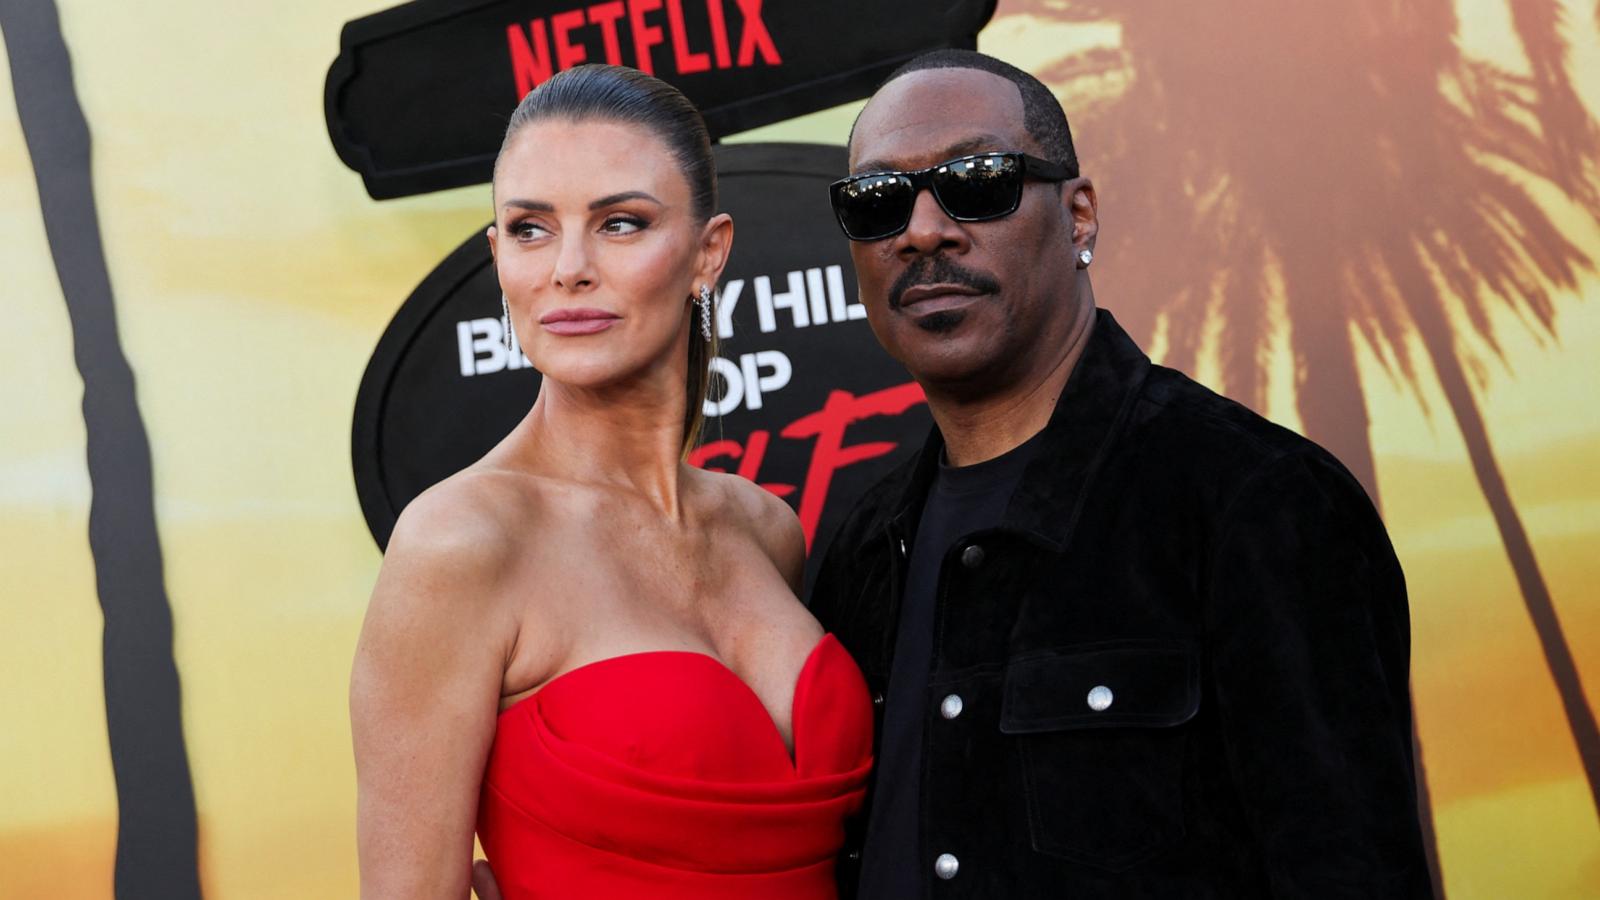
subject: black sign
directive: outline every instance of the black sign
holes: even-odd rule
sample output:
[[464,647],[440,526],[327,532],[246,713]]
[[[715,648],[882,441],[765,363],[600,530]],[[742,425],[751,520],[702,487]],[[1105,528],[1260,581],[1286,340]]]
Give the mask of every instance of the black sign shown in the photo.
[[362,176],[371,197],[389,198],[488,181],[509,115],[523,95],[555,72],[586,62],[620,63],[652,73],[678,86],[702,112],[714,138],[866,97],[894,68],[921,52],[946,47],[974,48],[977,34],[993,13],[996,0],[706,0],[417,0],[346,24],[325,85],[325,110],[330,136],[341,159]]
[[[721,206],[735,218],[737,239],[716,302],[721,355],[713,361],[712,396],[704,442],[690,457],[695,465],[743,474],[796,507],[811,547],[823,547],[850,501],[923,440],[930,423],[919,387],[880,349],[865,322],[847,249],[828,208],[825,185],[846,169],[844,147],[803,144],[749,144],[717,147]],[[353,424],[353,460],[358,494],[371,532],[384,546],[400,510],[421,491],[482,456],[526,414],[537,392],[539,376],[520,353],[503,348],[499,295],[487,242],[479,229],[421,282],[384,333],[360,385]]]

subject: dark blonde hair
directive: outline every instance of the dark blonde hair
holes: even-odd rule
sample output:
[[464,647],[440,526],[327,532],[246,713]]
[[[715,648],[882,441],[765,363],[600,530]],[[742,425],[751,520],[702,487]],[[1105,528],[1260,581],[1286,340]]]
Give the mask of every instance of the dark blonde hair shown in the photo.
[[[516,133],[532,122],[550,119],[563,119],[576,122],[597,120],[640,125],[653,131],[667,146],[690,187],[692,220],[702,225],[714,214],[717,204],[716,175],[709,134],[700,112],[672,85],[630,67],[589,64],[562,71],[536,87],[523,98],[509,120],[496,168]],[[685,456],[698,442],[704,422],[703,408],[710,385],[709,363],[719,350],[714,321],[710,341],[704,339],[695,313],[689,330],[687,387],[681,450]]]

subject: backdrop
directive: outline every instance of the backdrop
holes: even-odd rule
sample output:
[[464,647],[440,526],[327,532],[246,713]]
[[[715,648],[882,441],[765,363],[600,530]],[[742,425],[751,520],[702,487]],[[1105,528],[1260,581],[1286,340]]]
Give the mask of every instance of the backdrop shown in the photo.
[[[491,214],[486,186],[375,202],[334,151],[324,118],[324,83],[343,24],[386,3],[294,0],[231,9],[185,0],[152,5],[0,0],[7,66],[1,73],[0,222],[0,897],[328,897],[355,895],[354,788],[345,698],[353,643],[380,558],[352,474],[352,423],[362,376],[403,301]],[[1589,0],[1351,0],[1341,3],[1002,0],[978,46],[1037,74],[1061,96],[1102,203],[1095,293],[1154,355],[1334,449],[1379,499],[1412,589],[1414,697],[1443,896],[1463,898],[1600,896],[1600,753],[1591,694],[1600,688],[1600,374],[1600,10]],[[859,103],[729,136],[736,141],[842,143]],[[790,274],[831,312],[833,247],[763,272],[782,290]],[[700,459],[734,470],[751,444],[741,431]],[[752,343],[752,381],[777,385],[777,365]],[[860,328],[846,278],[837,333]]]

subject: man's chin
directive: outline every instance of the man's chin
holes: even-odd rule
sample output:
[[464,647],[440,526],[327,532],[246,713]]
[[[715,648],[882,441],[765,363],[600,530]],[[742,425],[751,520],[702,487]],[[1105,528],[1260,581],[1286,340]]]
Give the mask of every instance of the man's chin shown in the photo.
[[954,390],[959,393],[977,383],[986,382],[985,374],[994,368],[993,361],[982,348],[964,340],[942,341],[930,334],[918,334],[925,343],[921,346],[903,347],[897,357],[914,379],[925,387],[947,392]]
[[963,310],[942,310],[917,317],[913,320],[915,325],[922,330],[934,334],[947,334],[957,329],[967,319],[967,312]]

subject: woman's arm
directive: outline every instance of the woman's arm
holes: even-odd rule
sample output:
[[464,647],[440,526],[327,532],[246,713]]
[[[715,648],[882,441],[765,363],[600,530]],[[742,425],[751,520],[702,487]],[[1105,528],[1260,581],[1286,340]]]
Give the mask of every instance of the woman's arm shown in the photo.
[[503,674],[516,634],[516,622],[496,601],[510,555],[506,535],[461,496],[434,490],[418,498],[405,510],[393,533],[360,636],[352,673],[350,700],[358,789],[358,850],[362,898],[442,900],[467,897],[471,875],[474,823],[482,773],[494,733]]

